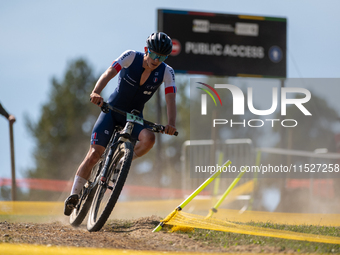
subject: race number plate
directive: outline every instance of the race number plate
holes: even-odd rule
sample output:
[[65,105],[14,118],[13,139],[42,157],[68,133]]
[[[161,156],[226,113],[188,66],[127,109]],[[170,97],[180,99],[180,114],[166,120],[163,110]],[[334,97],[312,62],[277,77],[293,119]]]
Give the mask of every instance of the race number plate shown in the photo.
[[142,125],[144,125],[144,123],[143,119],[135,115],[128,113],[127,112],[126,119],[129,122],[136,123]]

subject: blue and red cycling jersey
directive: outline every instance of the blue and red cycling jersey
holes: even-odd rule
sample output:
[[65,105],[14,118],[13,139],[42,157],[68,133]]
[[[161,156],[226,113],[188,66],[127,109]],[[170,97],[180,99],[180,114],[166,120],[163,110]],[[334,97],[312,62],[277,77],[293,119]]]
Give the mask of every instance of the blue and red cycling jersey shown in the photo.
[[[135,109],[141,112],[140,116],[143,116],[142,112],[145,104],[152,96],[164,81],[165,90],[165,94],[172,93],[176,93],[175,78],[174,72],[172,68],[163,62],[154,70],[152,72],[144,84],[140,84],[141,77],[144,70],[143,63],[144,53],[128,50],[113,62],[112,65],[119,73],[118,85],[109,98],[108,103],[117,108],[129,112]],[[113,128],[117,125],[125,126],[125,117],[117,113],[110,112],[110,114],[101,113],[93,129],[91,140],[91,144],[98,144],[106,147],[113,132]],[[133,137],[137,139],[140,132],[144,127],[135,125]]]
[[114,92],[110,98],[109,103],[116,107],[126,111],[131,111],[132,109],[136,109],[142,111],[145,103],[149,100],[162,83],[164,82],[165,88],[165,93],[176,93],[175,81],[175,77],[173,69],[163,62],[156,69],[152,71],[145,83],[141,85],[140,82],[141,76],[144,70],[143,63],[144,53],[129,50],[125,52],[111,64],[119,73],[120,70],[118,85]]

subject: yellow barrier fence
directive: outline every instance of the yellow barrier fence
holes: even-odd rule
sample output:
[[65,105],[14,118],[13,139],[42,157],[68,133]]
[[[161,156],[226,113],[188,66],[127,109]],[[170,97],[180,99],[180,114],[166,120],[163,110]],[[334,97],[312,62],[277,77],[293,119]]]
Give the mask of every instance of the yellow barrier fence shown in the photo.
[[[91,255],[95,254],[106,255],[154,255],[159,254],[164,252],[154,251],[127,250],[117,249],[104,249],[92,248],[64,247],[60,247],[52,246],[50,247],[37,245],[7,244],[0,244],[0,254],[3,255],[11,254],[12,255],[29,255],[33,254],[48,255],[68,255],[72,254],[83,255]],[[189,253],[185,252],[173,252],[172,254],[179,255],[185,255]],[[190,252],[191,255],[202,255],[207,253]],[[170,252],[167,252],[167,254],[171,254]]]
[[165,224],[172,225],[189,228],[197,228],[236,233],[243,234],[263,236],[296,240],[304,241],[317,242],[336,244],[340,244],[340,238],[338,237],[327,236],[308,234],[282,230],[273,229],[257,227],[247,225],[243,225],[217,219],[207,218],[203,216],[196,215],[187,213],[181,211],[177,211],[172,216]]
[[226,220],[234,222],[240,222],[244,223],[251,222],[267,222],[276,224],[297,225],[306,225],[321,226],[340,227],[340,214],[319,214],[313,213],[309,214],[305,213],[284,213],[274,212],[252,211],[245,211],[240,214],[239,210],[223,209],[219,209],[218,213],[214,214],[214,218],[222,220]]

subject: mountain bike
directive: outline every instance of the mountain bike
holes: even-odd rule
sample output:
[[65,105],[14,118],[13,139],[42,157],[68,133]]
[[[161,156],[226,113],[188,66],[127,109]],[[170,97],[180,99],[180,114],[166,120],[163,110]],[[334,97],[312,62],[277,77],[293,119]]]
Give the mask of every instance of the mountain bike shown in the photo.
[[[157,133],[164,131],[165,127],[161,125],[145,120],[137,115],[141,114],[138,110],[133,110],[129,113],[116,108],[104,102],[101,110],[105,113],[109,113],[110,110],[126,116],[126,123],[124,127],[120,126],[116,126],[109,143],[99,161],[92,169],[90,178],[83,188],[81,192],[79,201],[70,216],[70,224],[74,226],[79,226],[88,214],[87,228],[89,232],[99,231],[103,226],[109,217],[119,197],[127,177],[131,164],[134,148],[136,141],[131,135],[135,124],[144,125],[147,129]],[[178,132],[173,135],[177,136]]]

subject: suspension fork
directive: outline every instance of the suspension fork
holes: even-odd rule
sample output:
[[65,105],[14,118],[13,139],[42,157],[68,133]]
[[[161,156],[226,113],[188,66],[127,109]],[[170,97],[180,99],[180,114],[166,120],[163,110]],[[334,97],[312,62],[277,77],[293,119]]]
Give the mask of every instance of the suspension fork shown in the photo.
[[100,178],[101,184],[105,184],[106,182],[110,164],[114,154],[119,144],[120,144],[118,140],[120,136],[119,132],[115,132],[114,136],[111,140],[109,145],[110,147],[109,151],[108,151],[106,156],[102,163],[103,165]]
[[100,180],[102,184],[106,183],[107,177],[109,171],[109,167],[111,163],[112,159],[117,148],[120,143],[118,142],[114,142],[111,147],[109,151],[107,157],[106,155],[105,161],[102,172]]

